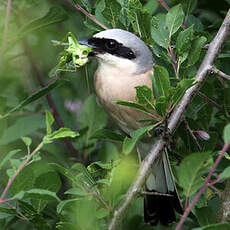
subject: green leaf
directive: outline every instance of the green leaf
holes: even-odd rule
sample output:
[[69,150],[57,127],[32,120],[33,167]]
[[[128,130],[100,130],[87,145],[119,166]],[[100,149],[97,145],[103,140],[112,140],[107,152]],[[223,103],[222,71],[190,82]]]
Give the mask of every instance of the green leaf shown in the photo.
[[15,195],[22,191],[26,191],[30,189],[32,189],[34,181],[35,178],[34,173],[31,167],[27,166],[18,174],[10,187],[10,192],[14,195]]
[[176,50],[179,55],[182,56],[184,52],[186,52],[190,49],[191,45],[191,39],[193,35],[193,24],[192,26],[180,32],[177,38],[176,43]]
[[184,13],[181,4],[178,5],[173,7],[169,10],[169,11],[166,16],[166,26],[168,27],[169,33],[169,39],[171,39],[171,37],[180,27],[183,23],[184,19]]
[[24,142],[27,147],[31,147],[30,146],[32,142],[32,139],[28,137],[21,137],[22,141]]
[[0,207],[0,213],[10,214],[11,215],[15,215],[16,216],[17,215],[17,211],[14,209],[13,208],[11,209]]
[[191,229],[193,230],[229,230],[230,228],[230,223],[219,223],[217,224],[207,225],[207,226],[196,228]]
[[182,63],[186,60],[188,56],[188,52],[185,52],[180,55],[182,56],[179,56],[178,63],[178,70],[177,70],[179,74],[179,70]]
[[154,15],[153,14],[157,9],[159,5],[160,4],[156,1],[149,1],[144,5],[143,9],[147,11],[150,15]]
[[212,207],[208,206],[207,207],[197,208],[196,207],[194,213],[200,225],[200,226],[204,226],[208,225],[216,223],[215,222],[216,217],[214,212],[213,211]]
[[156,45],[152,47],[153,52],[155,55],[156,56],[161,59],[165,61],[166,61],[166,62],[171,64],[172,62],[172,61],[167,52],[167,50],[162,47]]
[[87,192],[79,188],[72,188],[68,190],[64,193],[67,194],[78,196],[85,196],[89,195]]
[[119,159],[120,157],[120,153],[116,145],[117,144],[115,144],[111,142],[105,142],[103,143],[102,143],[101,147],[98,152],[98,159],[99,159],[104,162],[113,162]]
[[33,226],[35,229],[44,230],[51,230],[50,226],[47,222],[43,215],[37,214],[36,212],[30,204],[26,202],[19,200],[18,201],[19,207],[23,214],[24,215],[28,218],[30,222]]
[[96,217],[99,219],[105,218],[105,217],[109,216],[110,212],[106,209],[104,208],[102,208],[98,210],[96,214]]
[[75,182],[75,177],[71,171],[69,170],[71,169],[66,169],[66,168],[58,164],[54,163],[50,163],[49,165],[54,169],[60,173],[64,176],[68,178],[70,181]]
[[103,11],[102,10],[102,15],[112,24],[113,28],[115,28],[119,20],[121,12],[121,7],[120,3],[116,0],[110,1],[112,0],[105,0],[105,7]]
[[188,156],[184,158],[181,164],[179,165],[178,172],[179,185],[183,188],[183,192],[186,197],[188,197],[192,195],[201,187],[204,182],[205,181],[201,178],[206,169],[210,167],[212,163],[212,158],[210,153],[208,152],[203,152],[201,153],[195,153]]
[[122,152],[127,155],[127,154],[131,153],[131,152],[134,148],[136,144],[138,141],[139,140],[143,137],[145,133],[151,130],[155,127],[155,125],[151,125],[149,126],[143,127],[136,130],[130,133],[131,138],[127,137],[124,140],[122,148]]
[[[100,32],[102,29],[103,28],[99,25],[95,23],[87,17],[86,16],[84,23],[85,26],[92,31],[96,32]],[[103,1],[99,1],[99,3],[103,4]],[[103,16],[102,16],[105,21],[106,19],[105,20]],[[104,25],[106,24],[104,23],[103,23]],[[109,27],[109,25],[106,26]],[[102,23],[102,20],[101,21]]]
[[14,124],[4,131],[3,135],[0,140],[0,145],[4,145],[14,141],[22,137],[22,136],[26,136],[31,134],[35,132],[37,130],[43,128],[45,128],[45,124],[44,117],[43,115],[29,115],[31,116],[27,116],[17,119],[17,120]]
[[224,131],[224,135],[223,136],[225,144],[229,142],[230,140],[230,124],[229,124],[225,126]]
[[19,192],[12,197],[17,200],[22,200],[25,194],[25,191],[21,191]]
[[54,118],[51,112],[47,111],[46,112],[46,132],[47,136],[49,134],[51,134],[52,130],[52,128],[51,127],[54,122]]
[[80,136],[78,143],[79,145],[83,145],[83,146],[88,148],[84,150],[86,155],[90,153],[93,149],[96,144],[97,140],[95,139],[91,139],[91,137],[96,131],[101,129],[105,127],[107,123],[107,116],[105,112],[102,107],[97,104],[95,95],[90,95],[84,103],[80,118],[80,129],[88,128],[87,133],[86,131],[85,135]]
[[162,116],[166,116],[165,115],[169,107],[169,104],[167,100],[166,101],[166,97],[162,96],[160,96],[157,100],[155,104],[155,107],[158,114]]
[[151,42],[152,42],[151,37],[151,15],[146,11],[141,10],[137,10],[136,12],[135,10],[135,20],[133,20],[131,21],[134,32],[136,32],[143,41],[148,43]]
[[55,192],[52,192],[48,190],[44,189],[32,189],[25,192],[26,197],[27,197],[40,200],[42,199],[44,201],[49,201],[54,199],[60,202],[60,200],[57,196]]
[[136,11],[138,11],[142,9],[142,5],[140,1],[141,0],[129,0],[127,1],[125,0],[123,1],[128,3],[128,15],[131,20],[135,20],[136,17],[135,16]]
[[78,223],[81,229],[89,230],[93,229],[98,230],[104,229],[104,227],[101,228],[96,226],[100,225],[99,224],[97,217],[96,219],[98,201],[95,199],[84,199],[77,201],[75,206],[76,210],[82,210],[79,212],[80,211],[74,213],[75,215],[75,217],[78,221]]
[[79,175],[80,175],[82,180],[81,179],[81,183],[83,179],[84,184],[86,184],[88,189],[89,186],[91,188],[95,183],[94,179],[93,178],[87,169],[84,165],[80,163],[77,163],[73,165],[72,168],[74,170],[76,170]]
[[129,102],[120,100],[117,100],[116,103],[117,104],[129,107],[134,108],[147,114],[150,114],[150,112],[143,106],[133,102]]
[[197,4],[197,0],[182,0],[182,3],[181,1],[183,9],[186,14],[187,17],[195,8]]
[[143,104],[150,105],[152,108],[152,102],[153,98],[152,91],[148,86],[144,85],[140,86],[137,86],[135,87],[136,91],[136,99],[138,103]]
[[115,141],[123,141],[125,137],[125,136],[112,131],[113,130],[105,129],[100,129],[102,130],[98,130],[90,137],[93,138],[106,140]]
[[67,80],[57,78],[57,79],[53,81],[53,82],[46,86],[40,89],[36,92],[28,97],[19,104],[13,108],[5,115],[3,116],[6,117],[8,116],[12,113],[17,111],[21,109],[27,105],[37,100],[48,93],[49,92],[55,88],[56,88],[63,84]]
[[186,90],[192,86],[194,85],[194,79],[184,79],[180,81],[175,88],[174,88],[169,89],[173,91],[170,93],[172,94],[171,101],[172,101],[174,106],[178,103],[183,96]]
[[44,137],[44,141],[48,141],[48,142],[53,140],[56,139],[69,137],[70,138],[74,138],[80,135],[79,134],[79,133],[72,131],[68,128],[61,128],[48,135]]
[[30,204],[24,201],[20,200],[18,201],[19,205],[19,206],[25,216],[30,218],[31,217],[36,214],[36,212]]
[[[104,16],[102,15],[102,13],[105,8],[105,1],[103,0],[102,1],[96,1],[95,5],[94,5],[95,7],[94,7],[95,8],[95,16],[98,20],[109,28],[110,26],[109,26],[109,21],[104,18]],[[101,31],[101,28],[100,29],[98,25],[96,25],[96,23],[94,23],[94,28],[96,29],[96,31]],[[88,22],[92,20],[88,20]],[[97,30],[97,28],[99,28],[99,30]],[[97,27],[95,28],[95,26]],[[93,29],[94,30],[94,29]]]
[[74,198],[76,199],[72,199],[61,201],[57,206],[57,212],[59,215],[67,204],[75,203],[75,202],[80,200],[83,198]]
[[230,54],[224,53],[222,53],[218,55],[218,58],[230,58]]
[[21,151],[20,149],[16,149],[11,151],[2,159],[4,160],[1,160],[0,165],[0,170],[1,170],[4,164],[8,161],[16,154]]
[[154,67],[153,84],[153,93],[155,98],[157,99],[161,96],[163,96],[167,97],[169,95],[170,83],[168,71],[162,66],[157,65]]
[[[61,181],[59,175],[54,171],[51,171],[44,173],[37,177],[34,183],[34,187],[37,189],[41,189],[48,190],[52,192],[58,192],[61,186]],[[42,197],[40,198],[36,197],[35,199],[31,199],[31,203],[34,209],[39,213],[43,210],[48,203],[48,201],[43,199]]]
[[61,230],[82,230],[76,223],[66,222],[61,221],[57,223],[56,228],[56,229]]
[[98,169],[99,168],[107,170],[111,170],[114,166],[114,161],[113,163],[111,162],[106,163],[99,161],[97,161],[92,163],[87,167],[92,174],[93,172],[93,171]]
[[190,14],[188,17],[187,23],[187,27],[190,27],[192,24],[194,27],[194,31],[203,31],[204,29],[204,27],[200,19],[199,18],[194,16],[195,15]]
[[50,25],[59,23],[64,21],[68,19],[68,16],[64,10],[60,7],[53,7],[49,9],[48,13],[44,16],[40,18],[34,20],[23,26],[20,30],[18,34],[19,39],[21,39],[29,33],[33,32],[34,31]]
[[230,178],[230,166],[226,168],[225,168],[223,172],[219,175],[219,180],[221,180],[225,179]]
[[79,4],[89,12],[91,11],[92,7],[89,1],[87,0],[73,0],[71,1],[75,4],[73,5]]
[[166,30],[165,21],[165,15],[160,14],[156,16],[153,16],[151,23],[151,35],[153,40],[160,46],[166,49],[168,48],[169,44],[169,33],[167,29]]
[[118,165],[120,161],[118,160],[114,160],[116,161],[106,162],[105,163],[100,161],[99,161],[91,163],[87,168],[88,172],[95,178],[107,178],[105,179],[99,179],[96,181],[95,181],[98,185],[99,183],[104,184],[108,184],[109,182],[108,175],[109,171],[111,171],[114,167]]
[[195,38],[192,42],[191,48],[189,53],[187,66],[191,66],[195,64],[199,59],[202,46],[206,43],[207,39],[206,37],[202,36],[200,37]]

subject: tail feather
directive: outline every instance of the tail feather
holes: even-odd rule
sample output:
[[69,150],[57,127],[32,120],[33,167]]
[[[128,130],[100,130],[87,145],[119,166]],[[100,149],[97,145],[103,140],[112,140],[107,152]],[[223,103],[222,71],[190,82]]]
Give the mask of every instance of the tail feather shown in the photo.
[[175,221],[176,219],[175,211],[176,211],[181,214],[183,214],[183,211],[180,204],[177,194],[171,192],[167,193],[173,196],[155,195],[146,195],[144,201],[144,220],[146,223],[150,223],[152,226],[156,225],[160,222],[163,225],[167,225]]
[[[183,214],[183,210],[181,205],[174,181],[173,176],[168,157],[166,150],[162,155],[162,157],[157,160],[152,167],[152,171],[149,177],[146,182],[146,190],[150,192],[155,192],[167,194],[171,196],[166,196],[162,194],[156,195],[146,195],[144,201],[144,218],[145,222],[149,223],[152,225],[156,225],[160,222],[163,225],[167,225],[175,221],[176,219],[175,211],[179,213],[179,214]],[[150,151],[151,145],[148,143],[140,143],[138,146],[138,152],[141,156],[142,160],[146,154],[146,150]]]

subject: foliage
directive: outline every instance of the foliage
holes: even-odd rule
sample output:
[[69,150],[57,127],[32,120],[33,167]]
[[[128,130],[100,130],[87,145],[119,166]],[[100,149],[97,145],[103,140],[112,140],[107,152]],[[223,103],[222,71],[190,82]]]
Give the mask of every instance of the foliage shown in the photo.
[[[187,89],[195,84],[194,78],[206,51],[204,48],[212,39],[223,20],[229,1],[218,2],[214,1],[172,0],[168,2],[170,9],[168,13],[156,0],[118,0],[44,1],[22,0],[12,1],[10,9],[10,19],[7,23],[7,5],[9,1],[5,0],[0,2],[0,102],[0,171],[0,229],[21,229],[100,230],[107,229],[108,221],[134,179],[138,168],[138,162],[135,146],[138,140],[145,136],[152,138],[152,130],[161,123],[167,122],[167,117],[182,97]],[[152,78],[153,88],[141,85],[136,88],[136,102],[116,101],[120,105],[135,108],[150,116],[150,124],[131,133],[129,137],[121,133],[116,126],[107,122],[107,115],[97,102],[95,95],[91,92],[93,87],[93,74],[96,68],[95,60],[90,61],[86,66],[79,68],[86,60],[83,46],[83,63],[72,63],[78,56],[79,46],[74,35],[79,39],[85,39],[102,29],[96,20],[103,23],[105,27],[127,29],[140,37],[151,48],[156,62]],[[221,110],[196,95],[184,116],[202,149],[200,150],[182,124],[178,128],[173,139],[176,144],[171,161],[178,186],[178,193],[187,206],[202,185],[222,146],[230,140],[229,112],[230,104],[229,81],[219,81],[217,76],[212,73],[200,91],[221,106]],[[214,191],[223,191],[226,180],[230,178],[229,156],[227,152],[224,158],[212,178],[214,189],[208,188],[192,210],[192,214],[184,225],[184,229],[230,229],[229,223],[216,223],[215,218],[218,211],[219,196]],[[143,221],[143,199],[139,196],[124,218],[124,229],[153,229]],[[227,42],[215,63],[217,67],[230,75],[229,58],[229,42]],[[70,7],[70,1],[90,13],[93,21],[79,11]],[[199,133],[206,131],[211,138],[205,140],[199,139]],[[56,70],[61,67],[75,72],[61,72]],[[16,176],[4,195],[4,191],[9,181]],[[176,229],[173,225],[161,229]],[[61,60],[57,59],[61,51]],[[67,40],[62,40],[67,33]]]

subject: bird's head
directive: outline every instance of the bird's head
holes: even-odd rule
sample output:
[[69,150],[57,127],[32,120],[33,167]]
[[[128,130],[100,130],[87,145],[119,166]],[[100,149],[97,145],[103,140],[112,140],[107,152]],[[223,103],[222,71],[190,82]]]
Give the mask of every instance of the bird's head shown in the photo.
[[149,49],[142,40],[132,33],[124,30],[118,29],[109,29],[104,31],[103,31],[96,34],[92,37],[87,40],[78,41],[81,44],[86,45],[92,47],[93,51],[88,55],[98,58],[100,65],[107,65],[112,68],[116,68],[121,69],[127,68],[134,73],[138,74],[143,73],[147,71],[152,69],[154,61],[152,55],[151,51]]

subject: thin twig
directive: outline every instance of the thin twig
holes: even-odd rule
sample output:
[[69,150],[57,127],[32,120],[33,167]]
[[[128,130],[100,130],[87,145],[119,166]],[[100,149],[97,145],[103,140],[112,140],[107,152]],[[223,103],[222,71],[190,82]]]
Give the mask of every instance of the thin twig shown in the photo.
[[170,9],[170,8],[164,0],[157,0],[160,5],[162,5],[168,12]]
[[26,221],[29,221],[27,217],[22,214],[17,208],[16,206],[11,205],[11,204],[6,202],[5,205],[6,205],[12,209],[15,209],[17,213],[19,218]]
[[226,80],[230,80],[230,75],[228,75],[223,72],[219,70],[214,66],[213,67],[211,70],[212,72],[218,75],[223,78],[228,79]]
[[208,182],[208,187],[213,190],[215,194],[221,195],[220,189],[219,191],[214,185],[213,185],[209,183]]
[[93,195],[95,195],[99,201],[103,204],[108,211],[111,212],[112,208],[111,206],[107,204],[105,200],[102,198],[98,192],[94,192]]
[[[47,86],[46,85],[43,80],[43,78],[38,68],[37,67],[33,58],[26,40],[23,41],[25,52],[28,58],[32,69],[41,86],[43,87]],[[52,111],[55,121],[57,124],[59,128],[65,127],[64,126],[63,122],[59,114],[53,99],[51,95],[49,93],[46,95],[47,101]],[[66,145],[66,146],[71,154],[71,155],[76,161],[80,161],[77,158],[77,152],[73,146],[71,141],[67,138],[65,138],[64,141]]]
[[27,155],[27,157],[23,164],[17,169],[15,173],[9,180],[4,190],[1,195],[0,200],[0,204],[6,202],[4,199],[4,198],[6,194],[16,177],[22,170],[22,169],[26,167],[32,157],[41,149],[44,144],[42,141],[34,150],[30,155]]
[[105,29],[110,29],[98,20],[91,14],[85,10],[78,4],[75,5],[75,6],[68,0],[64,0],[66,3],[67,4],[72,8],[77,10],[81,12],[85,15],[91,20],[95,23],[100,26],[104,29],[107,30]]
[[220,82],[224,88],[228,88],[228,84],[226,83],[224,78],[223,78],[218,75],[217,76],[217,77]]
[[[204,99],[205,101],[213,106],[224,113],[226,113],[226,109],[225,111],[225,108],[218,104],[214,101],[208,97],[204,94],[199,91],[198,93],[197,91],[197,95]],[[229,115],[230,113],[230,112],[227,112]]]
[[174,71],[178,79],[178,63],[173,52],[173,50],[171,46],[169,44],[169,48],[167,49],[168,53],[168,54],[171,58]]
[[225,111],[224,107],[223,107],[208,97],[204,94],[200,92],[197,92],[197,95],[204,99],[205,101],[213,106],[219,110],[223,112],[225,112]]
[[152,195],[156,196],[156,195],[160,196],[164,196],[173,197],[173,195],[164,193],[154,192],[147,191],[143,191],[142,190],[141,195]]
[[202,186],[198,193],[195,196],[193,200],[189,206],[185,211],[183,215],[175,229],[175,230],[179,230],[181,229],[183,224],[190,212],[197,202],[200,197],[204,191],[209,185],[209,182],[211,177],[219,164],[221,160],[224,156],[224,154],[228,149],[230,146],[230,142],[226,144],[225,144],[219,155],[216,160],[214,164],[207,177],[205,182]]
[[0,68],[1,70],[2,62],[2,57],[4,53],[7,42],[7,38],[8,30],[10,15],[11,7],[11,0],[8,0],[6,11],[6,14],[4,27],[2,41],[0,52]]
[[[196,84],[191,87],[186,91],[184,95],[171,114],[169,118],[168,124],[169,134],[173,134],[173,133],[180,122],[182,117],[191,101],[202,85],[207,78],[217,56],[220,51],[223,44],[227,38],[230,34],[230,10],[229,10],[224,21],[221,26],[217,34],[211,43],[202,63],[198,70],[196,78]],[[154,162],[160,155],[167,143],[164,137],[160,137],[155,142],[150,152],[141,163],[137,176],[133,183],[126,194],[124,198],[116,210],[115,209],[114,215],[109,225],[108,230],[122,229],[120,227],[123,218],[126,212],[131,205],[135,200],[140,192],[146,180],[150,173],[152,165]]]
[[185,120],[183,121],[185,128],[189,134],[192,138],[194,142],[199,150],[200,151],[201,151],[201,147],[196,137],[193,132],[190,128],[188,122]]

